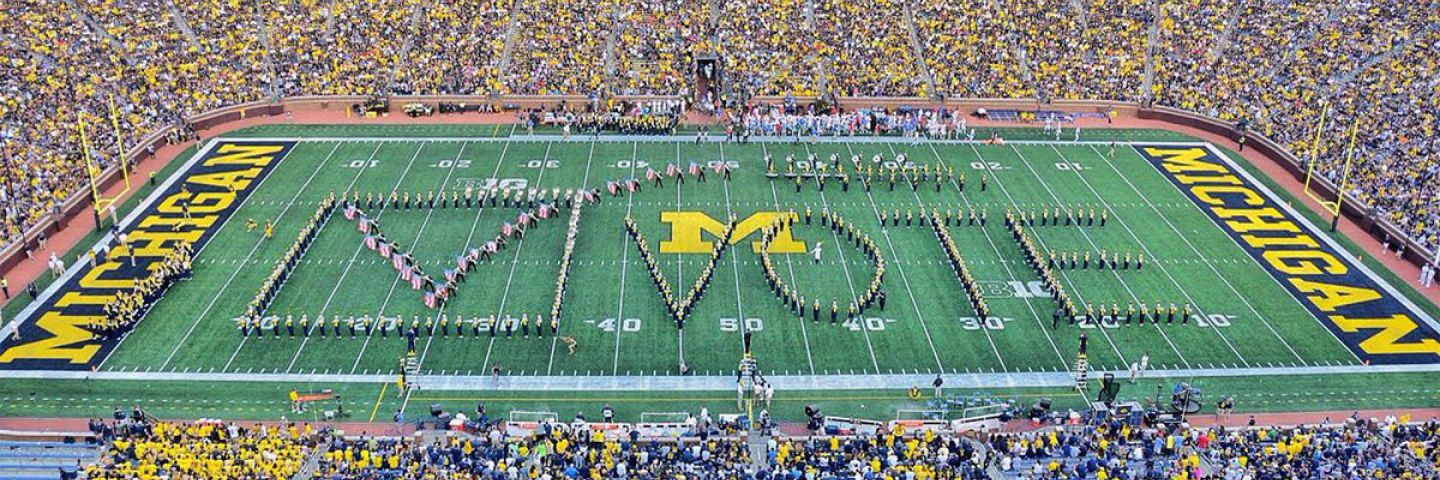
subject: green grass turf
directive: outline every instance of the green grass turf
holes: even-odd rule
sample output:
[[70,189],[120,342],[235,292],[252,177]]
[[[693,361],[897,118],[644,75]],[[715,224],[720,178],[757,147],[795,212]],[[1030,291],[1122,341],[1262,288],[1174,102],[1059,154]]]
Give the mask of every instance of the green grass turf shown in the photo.
[[[690,183],[614,198],[584,211],[561,334],[576,336],[580,350],[572,357],[550,339],[421,338],[425,371],[481,374],[498,362],[514,375],[670,374],[681,356],[700,374],[729,372],[740,355],[739,319],[755,329],[755,350],[771,373],[1021,372],[1068,369],[1073,360],[1079,329],[1049,327],[1050,299],[1006,296],[1007,282],[1034,280],[999,220],[1007,206],[1106,206],[1112,213],[1110,226],[1090,229],[1032,228],[1043,248],[1148,252],[1153,261],[1144,272],[1068,271],[1061,278],[1080,302],[1193,303],[1202,314],[1234,316],[1226,327],[1183,325],[1092,329],[1091,363],[1102,368],[1121,368],[1147,351],[1156,367],[1183,367],[1355,363],[1354,356],[1137,153],[1124,148],[1113,162],[1096,149],[1080,145],[992,147],[857,143],[720,145],[664,142],[533,142],[520,137],[513,142],[302,142],[237,214],[237,218],[278,219],[276,239],[263,242],[236,221],[225,226],[201,255],[194,280],[176,286],[106,363],[105,369],[362,373],[395,370],[405,342],[400,338],[243,338],[231,322],[324,194],[349,188],[365,191],[457,189],[465,179],[524,178],[534,187],[602,185],[605,179],[644,174],[638,160],[662,169],[666,162],[739,161],[735,182]],[[667,318],[620,220],[629,209],[655,249],[669,235],[658,217],[663,210],[698,210],[715,217],[805,206],[836,211],[874,237],[891,266],[886,278],[887,310],[867,313],[875,319],[848,326],[798,320],[769,294],[749,246],[733,249],[719,265],[711,287],[682,336]],[[271,313],[427,315],[417,295],[371,252],[362,250],[352,225],[339,216],[321,235],[272,308]],[[563,242],[563,220],[546,223],[471,276],[447,311],[454,316],[518,315],[548,311]],[[950,164],[970,178],[967,190],[925,188],[843,192],[832,182],[822,194],[811,184],[797,195],[791,182],[769,182],[759,175],[766,152],[778,159],[815,153],[818,157],[904,153],[917,164]],[[921,206],[987,208],[993,221],[986,227],[951,228],[977,279],[989,283],[992,310],[1005,319],[982,326],[974,317],[927,226],[878,227],[876,209],[905,211]],[[414,249],[422,265],[448,262],[469,239],[486,239],[515,214],[507,209],[385,211],[381,219],[391,237]],[[819,225],[799,226],[795,238],[824,244],[824,263],[816,265],[805,255],[775,255],[776,269],[809,297],[844,304],[868,284],[874,266]],[[474,126],[401,127],[280,125],[247,130],[236,136],[307,135],[484,135]],[[703,255],[661,254],[662,267],[674,285],[688,285],[703,263]],[[1104,132],[1107,136],[1135,140],[1146,132]],[[981,173],[992,176],[987,191],[977,189]],[[1158,140],[1182,140],[1175,133],[1150,133]],[[375,159],[374,168],[351,168]]]

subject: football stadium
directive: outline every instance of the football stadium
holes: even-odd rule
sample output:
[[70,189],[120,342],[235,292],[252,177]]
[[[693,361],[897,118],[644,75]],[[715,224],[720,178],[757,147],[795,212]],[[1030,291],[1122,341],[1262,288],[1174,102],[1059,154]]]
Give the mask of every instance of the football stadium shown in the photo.
[[0,479],[1005,478],[1043,479],[1440,478],[1440,173],[1435,132],[1440,10],[1423,2],[1074,0],[1033,2],[627,1],[128,2],[23,0],[0,8],[0,143],[4,157],[0,262]]

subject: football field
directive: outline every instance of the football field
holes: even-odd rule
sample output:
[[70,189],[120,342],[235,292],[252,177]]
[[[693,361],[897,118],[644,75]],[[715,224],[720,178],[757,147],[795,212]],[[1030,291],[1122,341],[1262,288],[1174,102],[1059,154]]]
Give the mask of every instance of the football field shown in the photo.
[[[1069,378],[1084,334],[1090,369],[1121,371],[1146,356],[1152,369],[1178,372],[1342,370],[1366,364],[1434,363],[1420,346],[1431,328],[1428,314],[1366,269],[1215,148],[1200,143],[1130,142],[1094,142],[1014,141],[1003,145],[882,138],[696,143],[689,137],[514,135],[406,138],[307,136],[215,140],[195,158],[209,158],[226,142],[285,145],[283,152],[198,251],[193,278],[173,286],[138,326],[91,362],[102,371],[204,374],[395,375],[408,351],[404,330],[418,324],[414,356],[426,378],[488,380],[495,365],[509,378],[560,379],[568,383],[528,383],[526,388],[587,388],[585,381],[632,382],[630,389],[684,387],[691,380],[711,389],[735,375],[746,331],[766,376],[802,379],[844,378],[850,388],[904,386],[939,373],[970,376],[978,384],[1006,385],[1028,378]],[[540,191],[599,188],[599,201],[581,206],[557,335],[536,321],[554,305],[572,209],[561,206],[457,282],[449,302],[435,307],[364,241],[366,235],[338,209],[327,219],[267,308],[260,330],[242,329],[236,321],[328,194],[458,196],[462,201],[365,210],[365,214],[436,280],[462,254],[502,234],[530,205],[464,204],[464,191],[483,192],[494,186]],[[719,226],[733,216],[737,222],[732,245],[713,264],[713,277],[681,329],[668,311],[633,237],[624,228],[626,216],[635,221],[662,274],[682,297],[709,262]],[[1317,276],[1343,268],[1369,285],[1386,307],[1405,312],[1413,327],[1360,322],[1358,312],[1344,312],[1346,295],[1319,287]],[[1038,216],[1019,223],[1083,318],[1054,320],[1058,304],[1004,221],[1007,211]],[[761,228],[792,211],[797,215],[768,255],[781,282],[807,299],[803,317],[771,291],[758,252]],[[991,315],[981,318],[923,212],[961,213],[947,229]],[[1283,218],[1297,223],[1304,240],[1329,254],[1274,254],[1255,226]],[[1227,168],[1249,191],[1192,188],[1193,172],[1167,170],[1176,156]],[[846,307],[865,295],[878,265],[847,233],[869,236],[886,268],[880,284],[887,300],[850,316]],[[298,328],[302,319],[380,318],[375,328]],[[1209,202],[1228,198],[1277,210],[1275,216],[1237,214]],[[811,160],[844,165],[851,182],[806,173]],[[678,170],[707,169],[706,182],[687,172],[684,184],[665,172],[672,163]],[[822,226],[822,213],[831,212],[854,229]],[[1051,251],[1076,257],[1075,265],[1048,265]],[[856,155],[871,180],[868,190],[851,163]],[[533,332],[505,332],[522,317]],[[733,171],[732,181],[721,180],[717,164]],[[646,177],[651,168],[664,180],[659,187]],[[799,182],[786,172],[789,157]],[[766,156],[777,165],[767,176]],[[1101,266],[1101,251],[1115,262]],[[560,337],[574,338],[574,353]],[[503,320],[492,335],[491,318]],[[640,189],[622,187],[632,177]]]

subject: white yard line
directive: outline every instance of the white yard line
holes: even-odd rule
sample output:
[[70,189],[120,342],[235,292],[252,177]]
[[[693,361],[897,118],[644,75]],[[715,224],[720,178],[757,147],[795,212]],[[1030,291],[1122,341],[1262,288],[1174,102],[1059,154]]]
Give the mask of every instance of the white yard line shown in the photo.
[[[230,356],[226,363],[224,367],[221,368],[221,372],[228,371],[230,367],[238,356],[238,354],[248,342],[248,339],[251,338],[251,335],[244,335],[241,342],[237,346]],[[358,180],[363,173],[364,169],[356,169],[357,171],[356,175],[352,179],[345,189],[341,192],[348,192],[354,185]],[[298,198],[301,192],[303,192],[305,188],[303,187],[298,191],[297,191],[296,195],[291,201],[286,203],[286,209],[288,209],[290,205],[294,205],[294,198]],[[289,279],[294,277],[291,275],[286,278],[281,284],[275,287],[278,291],[279,289],[283,289],[286,284],[288,284]],[[318,173],[321,169],[317,167],[315,173]],[[296,262],[303,262],[303,254],[301,259]],[[316,175],[312,172],[312,179]],[[326,161],[328,162],[329,158],[327,155]],[[281,215],[283,216],[284,212],[282,209]],[[333,149],[331,153],[333,154]],[[318,237],[318,232],[316,234]],[[327,222],[329,221],[327,218]],[[378,152],[378,145],[377,150]],[[308,186],[308,179],[307,184]],[[338,149],[338,143],[337,146]]]
[[[618,368],[620,353],[620,340],[624,320],[623,313],[625,297],[624,295],[627,277],[628,261],[628,251],[630,239],[629,233],[621,231],[623,236],[621,244],[622,253],[618,302],[615,329],[616,334],[615,338],[614,357],[612,367],[612,374],[618,374]],[[638,156],[638,143],[633,143],[632,148],[632,156],[630,162],[630,177],[633,179]],[[634,205],[633,200],[634,192],[627,189],[626,217],[630,216]]]
[[[590,145],[585,172],[582,178],[582,184],[579,191],[586,191],[588,188],[588,179],[590,175],[593,158],[596,142],[591,141]],[[552,375],[554,361],[559,335],[559,328],[557,331],[551,336],[552,340],[548,364],[547,363],[546,375]],[[574,208],[579,208],[583,201],[575,202]],[[578,245],[578,224],[576,224],[577,236],[576,241]],[[572,256],[572,264],[575,263]],[[565,325],[561,322],[560,327]],[[562,316],[564,315],[562,310]]]
[[[904,270],[903,265],[897,262],[896,266],[906,290],[907,296],[910,300],[920,321],[930,347],[935,354],[937,364],[940,364],[940,359],[919,306]],[[977,310],[976,317],[982,322],[981,329],[1003,371],[1008,372],[1008,367],[991,334],[984,324],[986,320]],[[882,224],[881,232],[892,255],[896,259],[901,258],[895,248],[886,228]],[[916,191],[912,188],[912,196],[920,207],[922,219],[924,216],[925,204]],[[871,192],[865,191],[866,195],[870,202],[873,214],[878,217],[878,208]],[[887,146],[892,154],[892,158],[897,154],[892,144]],[[939,372],[945,373],[945,369],[941,363]],[[847,145],[847,149],[853,154],[853,149]],[[945,246],[941,245],[942,251]]]
[[[808,336],[807,323],[802,317],[799,322],[802,334],[802,339],[804,343],[808,366],[810,374],[814,375],[816,372],[812,355],[812,351]],[[790,255],[784,255],[786,265],[791,284],[799,289],[799,283],[795,275],[793,263]],[[774,207],[778,213],[785,213],[778,199],[778,194],[774,181],[769,181]],[[720,160],[723,164],[726,161],[724,153],[724,142],[720,144]]]
[[[526,237],[521,237],[517,243],[514,258],[516,262],[512,263],[502,295],[500,304],[497,310],[495,319],[496,323],[504,320],[504,309],[507,302],[509,293],[513,284],[513,279],[521,252],[522,252]],[[540,165],[540,171],[535,183],[534,188],[538,191],[541,187],[552,147],[553,143],[547,143],[545,152]],[[489,365],[489,361],[496,338],[492,337],[488,343],[486,353],[481,364],[482,367]]]
[[[1040,330],[1066,370],[1070,370],[1070,365],[1059,349],[1048,329],[1044,327],[1042,317],[1032,303],[1032,299],[1037,297],[1021,299],[1034,318]],[[1008,278],[1012,281],[1020,281],[1018,276],[1011,269],[1009,263],[1005,261],[1006,255],[1002,253],[997,244],[991,236],[988,228],[982,226],[980,229],[984,238],[1001,261],[997,262],[1003,267]],[[953,176],[950,180],[951,186],[955,187],[961,199],[965,204],[966,208],[973,211],[975,208],[965,193],[960,188],[958,181]],[[927,145],[939,162],[943,165],[946,161],[934,146],[933,143],[927,142]],[[874,203],[873,196],[870,202]]]
[[[1095,322],[1095,328],[1112,348],[1124,367],[1130,364],[1122,352],[1118,349],[1118,345],[1109,337],[1108,332],[1100,322]],[[1019,208],[1019,205],[1000,180],[996,178],[997,186],[1009,201],[1009,205]],[[971,144],[972,149],[990,176],[995,176],[993,171],[989,169],[989,164],[976,146]],[[1061,269],[1056,270],[1068,285],[1074,286],[1075,282],[1071,281],[1066,270]],[[1084,296],[1076,289],[1072,289],[1071,293],[1084,304]],[[1037,236],[1031,236],[1042,248],[1046,248],[1043,239]]]
[[[1130,236],[1147,256],[1152,259],[1158,259],[1145,245],[1138,235],[1133,231],[1118,210],[1110,208],[1110,204],[1104,200],[1104,196],[1099,193],[1086,179],[1072,168],[1072,170],[1086,187],[1094,194],[1099,202],[1107,209],[1113,210],[1115,213],[1114,217],[1117,222]],[[1166,267],[1164,261],[1155,261],[1156,266],[1167,278],[1195,309],[1201,315],[1205,315],[1204,311],[1195,300],[1191,297],[1189,293],[1175,278]],[[1251,365],[1249,361],[1236,348],[1218,327],[1211,328],[1227,347],[1247,366]],[[1074,164],[1053,145],[1051,147],[1060,157],[1063,161]],[[1040,182],[1044,182],[1033,168],[1030,168],[1027,161],[1027,166]],[[1081,229],[1082,234],[1086,235],[1087,240],[1090,239],[1085,229]],[[1171,228],[1183,239],[1185,238],[1171,225]],[[1169,224],[1168,218],[1165,223]],[[1093,248],[1095,243],[1091,242]],[[1162,219],[1166,218],[1161,214]],[[1148,197],[1145,202],[1149,202]],[[1161,328],[1157,324],[1156,328]],[[1294,353],[1293,348],[1290,352]],[[1298,353],[1295,357],[1299,358]],[[1200,253],[1196,251],[1197,256]],[[1118,279],[1118,273],[1116,275]]]
[[[1057,204],[1064,204],[1063,200],[1058,196],[1029,164],[1029,160],[1024,157],[1015,146],[1010,146],[1020,159],[1019,163],[1025,166],[1035,180]],[[1154,322],[1150,325],[1157,331],[1177,355],[1187,368],[1191,366],[1189,361],[1174,343],[1164,329]],[[1112,270],[1108,271],[1120,284],[1133,300],[1139,303],[1143,302],[1119,273]],[[1086,229],[1077,228],[1093,252],[1101,249],[1097,243],[1093,240]],[[1008,190],[1003,187],[1003,181],[991,171],[998,185],[1009,194]],[[1091,320],[1095,324],[1097,329],[1104,329],[1103,322]],[[1036,240],[1040,242],[1040,235],[1032,235]],[[989,167],[988,162],[983,162],[986,166],[988,171]]]
[[[1161,218],[1162,218],[1172,231],[1195,253],[1197,257],[1203,257],[1198,249],[1185,235],[1181,234],[1177,227],[1169,220],[1168,216],[1162,213],[1155,204],[1130,181],[1126,175],[1122,174],[1114,166],[1112,161],[1101,154],[1093,145],[1091,148],[1104,164],[1117,174],[1137,195],[1144,199],[1147,206]],[[1306,360],[1300,356],[1290,343],[1276,331],[1269,321],[1262,316],[1245,295],[1240,292],[1228,279],[1218,271],[1210,261],[1203,262],[1232,292],[1252,313],[1257,318],[1271,331],[1302,364],[1307,364]],[[1161,178],[1165,183],[1173,188],[1183,196],[1184,192],[1182,191],[1160,173],[1158,169],[1153,169]],[[1251,259],[1238,242],[1232,237],[1226,235],[1246,259]],[[1184,202],[1197,211],[1208,220],[1209,218],[1207,214],[1192,202]],[[1267,272],[1262,272],[1265,277],[1269,278],[1284,290],[1284,287]],[[1292,295],[1286,295],[1294,300],[1297,305],[1304,309],[1304,305]],[[1349,348],[1345,348],[1357,361],[1361,360]],[[1336,342],[1344,348],[1344,344],[1336,337]],[[1320,319],[1316,319],[1317,323]]]
[[[736,295],[737,321],[739,328],[740,338],[742,346],[742,353],[744,350],[744,337],[749,331],[745,317],[743,308],[743,300],[739,280],[740,276],[737,259],[738,255],[734,250],[740,250],[736,247],[727,255],[731,260],[734,287]],[[735,218],[729,187],[729,182],[722,181],[723,190],[725,197],[725,203],[727,215],[727,224],[730,218]],[[720,241],[727,242],[731,239],[722,238]]]
[[[355,259],[364,248],[363,241],[357,245],[340,277],[336,281],[329,295],[318,313],[320,315],[324,315],[344,280],[355,263]],[[408,174],[426,143],[421,143],[402,174],[390,191],[395,192]],[[291,371],[311,336],[306,335],[287,366],[286,372]],[[388,209],[383,207],[376,215],[376,220],[380,219]],[[370,161],[374,158],[383,144],[378,144],[375,151],[371,156]],[[383,195],[381,201],[385,201]]]
[[[483,198],[477,208],[477,212],[471,226],[466,240],[463,245],[461,255],[465,255],[471,245],[477,227],[481,217],[488,209],[484,207]],[[498,178],[499,171],[508,153],[508,149],[511,144],[508,142],[502,147],[502,151],[496,163],[495,169],[492,171],[491,178]],[[423,367],[429,351],[435,337],[434,335],[427,335],[426,343],[419,357],[417,364]],[[437,313],[437,317],[444,313],[449,305],[449,301],[442,305]],[[463,329],[464,325],[457,320],[457,328]],[[459,156],[457,155],[456,163],[458,164]],[[408,401],[408,392],[406,395]]]
[[[846,285],[850,292],[852,302],[858,303],[859,297],[855,290],[854,283],[845,258],[844,251],[847,244],[838,237],[838,231],[830,228],[837,254],[840,258],[843,272],[846,278]],[[869,328],[864,321],[860,321],[860,328],[872,361],[873,366],[877,374],[881,372],[869,333]],[[825,211],[829,210],[828,202],[823,191],[819,191],[822,203],[822,207]],[[808,142],[805,146],[807,154],[812,153]],[[817,191],[820,177],[816,176]],[[931,346],[933,352],[933,343]]]
[[[194,319],[184,335],[175,345],[160,367],[162,370],[169,365],[178,351],[183,347],[203,319],[207,316],[243,268],[236,268],[222,285],[220,290],[213,295],[210,301],[202,311]],[[337,143],[302,186],[296,192],[291,201],[293,205],[294,198],[298,198],[313,180],[338,149],[341,144]],[[255,197],[257,192],[263,187],[264,183],[276,173],[274,169],[278,169],[280,165],[276,164],[272,169],[250,193],[236,210],[231,214],[230,219],[239,214],[246,202]],[[265,242],[265,238],[261,237],[243,259],[241,263],[248,262]],[[288,203],[276,217],[276,223],[289,210],[290,206]],[[221,231],[217,230],[215,236],[219,235]],[[197,259],[201,252],[196,252]],[[230,223],[227,218],[226,226]],[[222,230],[225,225],[219,226]],[[294,146],[289,152],[293,152]]]
[[[468,143],[461,143],[461,147],[452,161],[445,177],[442,181],[438,193],[442,198],[457,165]],[[424,233],[430,222],[436,209],[428,208],[425,217],[412,242],[410,248],[411,252],[417,250]],[[383,318],[384,312],[401,280],[400,276],[396,275],[386,296],[378,310],[375,317],[377,322]],[[357,353],[355,361],[349,373],[353,374],[362,360],[370,342],[374,337],[374,329],[370,329],[363,342],[361,350]],[[438,312],[435,316],[439,316]],[[434,335],[426,335],[432,337]]]
[[[684,358],[684,329],[677,329],[677,338],[678,360],[682,362]],[[683,274],[684,260],[684,254],[676,252],[677,274],[676,280],[683,282],[685,278]],[[676,210],[680,210],[682,206],[681,190],[679,182],[675,182],[676,197],[674,207]],[[680,145],[681,147],[682,142],[675,142],[676,148],[676,162],[677,168],[681,168],[680,164],[682,160]],[[743,319],[739,321],[743,322]]]

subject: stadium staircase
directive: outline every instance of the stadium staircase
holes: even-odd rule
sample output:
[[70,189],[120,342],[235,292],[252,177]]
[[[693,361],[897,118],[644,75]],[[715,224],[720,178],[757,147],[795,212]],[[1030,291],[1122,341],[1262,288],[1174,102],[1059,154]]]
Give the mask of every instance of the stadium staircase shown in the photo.
[[327,442],[322,442],[309,454],[303,466],[291,478],[291,480],[308,480],[312,479],[319,468],[320,462],[331,448],[331,444]]
[[1157,1],[1152,3],[1150,22],[1147,30],[1143,80],[1137,98],[1150,98],[1153,91],[1154,82],[1160,33],[1159,27],[1161,19],[1165,14],[1165,6]]
[[59,471],[73,472],[77,470],[77,464],[84,465],[92,464],[98,461],[102,452],[100,446],[81,443],[71,443],[55,441],[26,441],[0,440],[0,479],[11,480],[53,480],[60,477]]
[[619,43],[619,38],[627,26],[626,16],[618,7],[612,14],[612,27],[607,33],[602,53],[604,78],[605,83],[611,92],[619,91],[617,87],[623,85],[619,78],[616,66],[618,55],[616,48]]
[[183,12],[179,9],[174,0],[166,1],[166,6],[176,29],[180,31],[185,39],[187,45],[197,50],[201,48],[200,41],[186,19]]
[[86,13],[85,9],[73,0],[64,0],[64,2],[77,20],[85,24],[93,35],[104,41],[117,52],[127,52],[122,43],[92,17]]
[[925,83],[930,96],[934,97],[939,95],[936,86],[933,73],[926,62],[923,45],[920,39],[914,17],[914,12],[910,2],[902,2],[902,8],[905,25],[908,36],[909,45],[912,50],[915,67],[922,75],[922,79]]
[[752,431],[747,438],[747,444],[750,454],[751,464],[758,469],[773,470],[774,467],[770,464],[769,457],[768,443],[771,437],[758,431]]
[[[812,49],[806,59],[812,64],[817,90],[821,97],[828,97],[832,98],[839,97],[828,90],[828,84],[830,68],[828,57],[820,56]],[[818,24],[815,16],[816,0],[805,0],[803,14],[804,21],[802,25],[806,32],[815,32]]]
[[[509,70],[515,47],[516,37],[519,26],[519,19],[523,7],[520,0],[516,0],[512,5],[509,12],[508,23],[505,32],[505,38],[501,56],[498,63],[497,73],[497,77],[501,82],[505,82],[508,77]],[[498,95],[501,92],[493,92]]]

